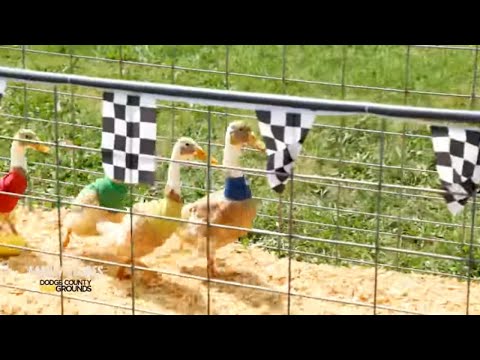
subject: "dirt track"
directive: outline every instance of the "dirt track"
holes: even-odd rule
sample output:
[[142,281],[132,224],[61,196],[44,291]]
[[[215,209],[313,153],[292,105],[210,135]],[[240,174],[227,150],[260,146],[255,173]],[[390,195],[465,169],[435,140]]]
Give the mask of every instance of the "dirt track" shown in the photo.
[[[288,260],[278,258],[258,248],[245,248],[239,244],[232,244],[218,251],[218,263],[222,274],[219,280],[254,286],[249,288],[224,284],[210,283],[209,290],[206,281],[163,274],[161,279],[153,283],[144,281],[136,276],[135,287],[135,301],[136,315],[150,311],[165,314],[206,314],[208,310],[207,302],[210,297],[210,314],[288,314],[288,296],[276,292],[288,292]],[[292,314],[373,314],[374,268],[352,266],[348,268],[325,265],[316,265],[292,261],[291,274],[291,299],[290,310]],[[377,301],[379,314],[400,314],[404,311],[428,314],[466,314],[467,283],[453,279],[429,275],[407,274],[379,269]],[[87,300],[126,307],[126,309],[64,298],[64,314],[131,314],[132,298],[131,280],[119,281],[110,275],[115,269],[111,269],[92,281],[92,293],[69,293],[64,295]],[[61,314],[61,298],[55,296],[0,286],[0,314]],[[44,251],[59,252],[57,213],[36,210],[32,213],[24,212],[19,217],[19,230],[27,240],[30,247]],[[0,284],[40,291],[39,278],[27,272],[27,266],[58,265],[58,256],[29,252],[25,252],[18,256],[0,261]],[[175,253],[163,257],[160,249],[144,259],[148,266],[177,273],[182,266],[184,273],[205,276],[203,268],[205,263],[202,259],[194,260],[184,253]],[[480,285],[472,282],[470,298],[470,314],[480,314]],[[79,267],[93,264],[71,259],[64,259],[64,267]],[[98,238],[73,238],[72,247],[81,246],[83,241],[96,242]],[[341,302],[353,302],[359,305],[346,305]],[[325,300],[310,299],[310,297],[319,297]],[[394,307],[397,311],[385,309]]]

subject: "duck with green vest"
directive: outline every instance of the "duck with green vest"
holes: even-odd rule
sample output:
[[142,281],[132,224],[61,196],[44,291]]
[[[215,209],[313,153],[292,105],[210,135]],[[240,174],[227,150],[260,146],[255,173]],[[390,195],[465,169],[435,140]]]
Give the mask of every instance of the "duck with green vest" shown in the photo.
[[71,211],[66,217],[64,221],[65,231],[65,237],[63,241],[63,247],[65,248],[69,245],[72,234],[83,236],[89,236],[97,234],[96,226],[99,221],[121,222],[124,216],[123,212],[115,211],[117,210],[126,210],[126,200],[128,196],[128,186],[120,181],[111,179],[105,176],[86,186],[79,194],[74,201],[75,204],[100,207],[109,209],[101,209],[86,207],[74,206]]

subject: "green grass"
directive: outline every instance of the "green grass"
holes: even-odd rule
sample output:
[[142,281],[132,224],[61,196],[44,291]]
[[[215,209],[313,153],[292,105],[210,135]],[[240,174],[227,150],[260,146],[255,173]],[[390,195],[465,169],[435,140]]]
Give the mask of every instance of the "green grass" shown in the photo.
[[[479,109],[479,103],[471,101],[474,60],[474,51],[411,48],[408,69],[406,69],[406,46],[287,46],[231,46],[228,50],[223,46],[104,46],[50,46],[29,46],[30,50],[52,51],[66,55],[26,52],[24,59],[20,50],[0,48],[0,65],[47,71],[225,89],[285,94],[334,99],[342,99],[463,109]],[[385,247],[467,258],[471,219],[470,206],[457,218],[451,217],[438,194],[408,190],[402,195],[399,188],[382,188],[380,203],[376,186],[339,183],[331,181],[295,183],[294,201],[300,204],[293,207],[293,232],[300,235],[350,243],[346,245],[296,240],[292,244],[300,260],[346,265],[351,260],[375,262],[375,250],[352,246],[378,243]],[[383,184],[428,188],[439,188],[430,140],[422,137],[403,137],[397,133],[429,135],[428,125],[424,123],[356,116],[352,117],[319,117],[305,144],[303,155],[320,158],[303,158],[297,162],[295,172],[378,183],[379,179],[380,133],[361,131],[386,129],[385,142]],[[22,83],[11,83],[2,103],[0,135],[11,136],[19,128],[27,126],[33,129],[44,139],[53,141],[55,137],[53,97],[52,92],[24,91]],[[69,95],[101,96],[97,90],[59,85],[59,104],[58,119],[67,124],[58,126],[60,138],[81,146],[99,149],[101,130],[74,127],[79,124],[97,127],[101,126],[101,104],[99,100]],[[208,108],[177,103],[188,110],[161,108],[158,113],[158,135],[166,138],[158,143],[158,155],[169,157],[172,139],[185,134],[205,143],[208,138]],[[453,274],[467,275],[465,262],[381,250],[377,261],[388,265]],[[57,176],[56,157],[30,153],[31,194],[50,194],[55,200]],[[264,201],[255,228],[288,231],[288,190],[280,210],[285,219],[278,223],[279,205],[273,201]],[[100,157],[97,152],[61,150],[60,166],[102,172]],[[60,168],[58,174],[61,196],[74,196],[83,185],[94,180],[97,175]],[[225,125],[238,117],[212,113],[212,143],[223,143]],[[206,188],[205,169],[184,169],[183,184],[191,187]],[[265,178],[251,175],[250,179],[255,196],[277,200],[277,196],[270,190]],[[288,239],[251,234],[244,242],[259,242],[270,247],[288,246]],[[264,169],[264,156],[248,153],[243,160],[243,166]],[[9,141],[0,140],[0,171],[8,170]],[[153,190],[141,185],[135,188],[135,193],[162,196],[161,185]],[[205,194],[202,190],[184,189],[185,201],[192,201]],[[331,84],[339,84],[398,89],[398,92],[356,87],[344,87]],[[214,171],[212,184],[218,188],[222,186],[222,173]],[[214,108],[214,111],[253,116],[252,112]],[[158,179],[164,181],[166,174],[166,163],[159,166]],[[222,159],[221,148],[213,147],[213,155]],[[52,87],[38,84],[28,86],[51,91]],[[435,93],[456,93],[464,97],[441,96]],[[125,62],[106,61],[93,58],[118,60],[121,53]],[[45,122],[24,119],[24,115],[30,118],[49,120]],[[144,66],[134,61],[165,66]],[[480,275],[480,268],[474,266],[474,276]],[[376,217],[378,204],[382,217]],[[214,72],[199,72],[194,69],[203,69]],[[303,253],[314,253],[322,256],[311,256]],[[416,91],[434,93],[420,95]],[[254,118],[249,122],[256,127]]]

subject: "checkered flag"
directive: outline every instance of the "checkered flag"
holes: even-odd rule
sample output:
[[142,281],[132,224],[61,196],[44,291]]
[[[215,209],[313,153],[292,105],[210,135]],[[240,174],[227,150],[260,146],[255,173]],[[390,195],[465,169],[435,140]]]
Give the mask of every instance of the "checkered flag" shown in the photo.
[[103,169],[107,177],[130,184],[143,183],[153,185],[155,176],[156,122],[155,98],[147,95],[134,95],[121,92],[104,92],[103,97],[103,113],[102,154]]
[[6,86],[6,80],[1,78],[0,79],[0,102],[5,92]]
[[267,177],[271,187],[275,191],[279,193],[283,192],[285,188],[285,184],[292,173],[293,165],[299,154],[306,137],[314,122],[314,114],[309,112],[301,113],[293,113],[279,110],[269,111],[262,111],[258,110],[256,114],[259,121],[259,128],[266,145],[268,158],[267,163]]
[[444,196],[447,203],[447,206],[451,213],[455,215],[462,211],[469,198],[478,190],[478,185],[480,182],[480,163],[479,159],[480,139],[480,132],[476,131],[459,128],[452,128],[431,126],[433,146],[437,163],[436,167],[443,187],[446,192]]

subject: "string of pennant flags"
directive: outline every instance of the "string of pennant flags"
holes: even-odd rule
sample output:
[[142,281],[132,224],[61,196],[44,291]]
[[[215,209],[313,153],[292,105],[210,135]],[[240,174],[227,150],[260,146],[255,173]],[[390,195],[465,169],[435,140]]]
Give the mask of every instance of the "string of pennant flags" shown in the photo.
[[[141,183],[153,184],[155,171],[155,145],[156,135],[155,102],[156,98],[150,95],[135,95],[122,92],[105,92],[103,98],[103,105],[102,158],[104,170],[107,176],[130,184]],[[275,110],[271,111],[257,110],[257,117],[259,121],[260,132],[265,141],[268,159],[267,164],[267,177],[272,189],[279,193],[283,192],[287,181],[292,172],[294,164],[301,150],[302,145],[314,121],[314,114],[310,112],[303,113],[284,110]]]
[[[219,100],[194,99],[169,96],[132,93],[121,91],[105,91],[103,95],[102,114],[102,140],[101,144],[102,164],[106,176],[128,184],[154,184],[156,165],[155,157],[157,126],[156,121],[156,100],[180,101],[195,104],[231,107],[255,111],[260,131],[266,145],[267,157],[266,168],[268,181],[271,188],[278,193],[284,192],[285,186],[292,174],[295,162],[312,127],[316,116],[348,115],[352,113],[342,112],[316,111],[238,103],[226,103]],[[431,126],[432,142],[436,160],[436,167],[444,193],[444,197],[449,211],[455,215],[461,212],[468,201],[479,189],[480,179],[480,129],[465,129],[457,127]],[[5,93],[7,81],[0,78],[0,102]]]

